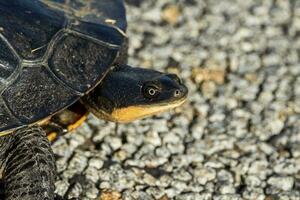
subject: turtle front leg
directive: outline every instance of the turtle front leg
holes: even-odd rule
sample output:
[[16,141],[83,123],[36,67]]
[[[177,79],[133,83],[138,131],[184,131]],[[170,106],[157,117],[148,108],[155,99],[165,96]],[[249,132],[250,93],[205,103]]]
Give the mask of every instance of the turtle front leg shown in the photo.
[[53,200],[55,196],[54,191],[55,189],[54,184],[56,173],[56,169],[54,156],[44,131],[39,127],[35,126],[30,128],[22,128],[5,137],[9,137],[9,147],[6,149],[4,159],[6,159],[3,176],[4,180],[5,194],[5,200]]

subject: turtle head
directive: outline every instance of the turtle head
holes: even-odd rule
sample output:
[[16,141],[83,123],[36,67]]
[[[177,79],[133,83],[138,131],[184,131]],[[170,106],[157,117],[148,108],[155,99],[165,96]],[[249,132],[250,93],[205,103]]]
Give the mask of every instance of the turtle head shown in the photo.
[[168,74],[149,69],[126,66],[118,66],[108,73],[102,82],[92,91],[85,97],[82,100],[84,104],[92,113],[98,117],[106,120],[124,123],[159,113],[179,106],[185,102],[188,92],[187,88],[175,74]]

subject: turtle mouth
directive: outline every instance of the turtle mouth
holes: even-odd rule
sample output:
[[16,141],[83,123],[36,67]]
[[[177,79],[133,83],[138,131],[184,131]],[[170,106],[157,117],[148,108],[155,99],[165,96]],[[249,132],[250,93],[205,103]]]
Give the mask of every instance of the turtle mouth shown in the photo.
[[179,98],[168,101],[152,104],[132,105],[125,107],[118,108],[114,108],[111,112],[109,112],[99,109],[91,107],[87,108],[98,118],[114,122],[121,123],[129,123],[133,121],[141,119],[158,114],[159,114],[168,110],[170,110],[180,106],[186,102],[188,94],[187,93],[185,94]]
[[161,113],[168,110],[173,109],[180,106],[186,102],[187,98],[187,94],[181,97],[181,98],[171,102],[167,102],[159,103],[151,105],[142,105],[130,106],[128,107],[115,109],[110,115],[110,121],[114,121],[120,123],[127,123],[131,122],[135,120],[142,119],[146,117]]

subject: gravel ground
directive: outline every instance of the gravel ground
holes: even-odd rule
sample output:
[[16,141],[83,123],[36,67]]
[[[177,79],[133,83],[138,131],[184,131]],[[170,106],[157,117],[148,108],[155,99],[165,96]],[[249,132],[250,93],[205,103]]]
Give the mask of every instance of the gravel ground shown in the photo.
[[60,139],[53,146],[57,159],[59,175],[56,185],[58,193],[67,197],[78,197],[84,200],[92,199],[113,200],[122,199],[129,200],[133,199],[144,200],[158,199],[163,200],[174,199],[178,200],[227,199],[259,199],[263,200],[282,199],[300,199],[300,63],[300,0],[180,0],[176,1],[166,0],[128,0],[128,13],[130,44],[130,64],[154,68],[159,70],[177,73],[184,79],[190,90],[189,101],[182,107],[149,119],[139,121],[126,125],[119,125],[117,130],[114,123],[101,121],[90,115],[88,121],[74,133]]

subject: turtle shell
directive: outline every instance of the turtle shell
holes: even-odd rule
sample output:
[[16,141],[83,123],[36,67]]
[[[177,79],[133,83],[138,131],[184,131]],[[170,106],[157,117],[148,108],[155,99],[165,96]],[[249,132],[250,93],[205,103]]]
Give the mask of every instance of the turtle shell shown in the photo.
[[[96,2],[94,6],[98,15],[89,15],[79,18],[61,9],[57,9],[47,3],[35,0],[15,0],[11,1],[0,1],[0,132],[8,132],[18,127],[35,123],[69,106],[91,90],[105,77],[117,57],[125,35],[121,30],[126,28],[125,10],[122,0],[115,4],[97,4],[97,0],[89,2]],[[122,18],[120,26],[105,24],[106,14],[100,10],[106,10],[110,7],[122,12],[115,17]],[[78,3],[73,9],[78,9]]]
[[44,3],[53,8],[58,9],[62,11],[67,15],[76,16],[80,18],[84,21],[87,21],[98,24],[100,23],[105,24],[111,24],[125,32],[126,32],[127,25],[125,8],[124,4],[124,0],[71,0],[73,1],[67,0],[43,0]]

